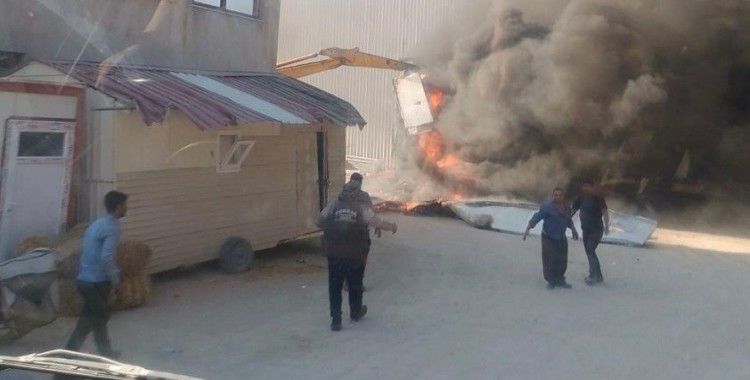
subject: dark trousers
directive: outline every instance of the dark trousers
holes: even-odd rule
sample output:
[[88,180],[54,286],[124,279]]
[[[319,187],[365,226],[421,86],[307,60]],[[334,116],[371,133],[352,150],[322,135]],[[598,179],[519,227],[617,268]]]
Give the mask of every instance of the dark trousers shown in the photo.
[[595,278],[602,279],[602,275],[600,263],[596,253],[596,249],[602,240],[603,234],[603,228],[587,228],[582,231],[583,242],[589,265],[589,274],[591,278]]
[[95,343],[100,354],[105,355],[110,355],[112,351],[107,329],[107,324],[110,317],[110,313],[107,302],[111,287],[110,282],[100,282],[94,283],[81,281],[77,281],[77,287],[84,301],[83,309],[74,331],[71,336],[66,345],[66,349],[76,351],[80,350],[89,333],[94,332]]
[[357,315],[362,307],[363,279],[365,267],[365,261],[361,259],[339,258],[328,258],[328,259],[328,269],[330,312],[331,317],[335,319],[341,318],[342,312],[342,292],[344,281],[348,281],[349,291],[349,297],[350,315]]
[[556,285],[565,282],[565,273],[567,268],[568,254],[568,248],[567,239],[554,240],[543,235],[542,240],[542,252],[543,272],[544,278],[549,284]]
[[[366,267],[367,261],[367,259],[369,255],[369,249],[370,251],[369,244],[364,258],[363,265],[364,266],[363,271],[364,272]],[[344,280],[344,288],[347,292],[348,290],[348,282],[346,278]],[[363,292],[364,290],[364,284],[363,286]]]

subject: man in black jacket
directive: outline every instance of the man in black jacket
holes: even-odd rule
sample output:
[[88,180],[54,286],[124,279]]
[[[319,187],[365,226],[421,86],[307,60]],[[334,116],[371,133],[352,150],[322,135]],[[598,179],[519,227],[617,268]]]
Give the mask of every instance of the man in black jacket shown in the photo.
[[[360,203],[362,207],[372,208],[373,204],[370,196],[368,192],[362,190],[363,182],[363,176],[359,173],[355,172],[350,176],[350,180],[349,182],[350,186],[357,188],[355,197],[358,203]],[[371,243],[369,232],[368,233],[368,246],[367,251],[365,255],[365,268],[367,263],[367,257],[369,253],[369,246]],[[348,291],[348,283],[345,279],[344,284],[344,291]],[[375,232],[377,236],[381,236],[381,232],[377,227]],[[363,285],[363,292],[366,291],[366,287]]]
[[589,285],[595,285],[603,282],[603,276],[600,263],[596,253],[596,249],[600,243],[604,234],[609,234],[609,213],[607,204],[604,198],[595,188],[591,181],[585,181],[582,185],[581,194],[574,202],[572,208],[572,216],[580,210],[580,218],[583,242],[589,265],[589,275],[584,281]]
[[396,232],[397,226],[393,223],[382,221],[375,215],[371,207],[365,206],[358,199],[361,189],[354,183],[348,182],[339,197],[325,208],[318,217],[316,224],[323,229],[323,250],[328,259],[330,315],[332,319],[331,328],[334,332],[342,329],[342,291],[344,280],[349,283],[349,295],[350,317],[352,321],[356,322],[362,319],[367,312],[367,306],[362,304],[362,281],[364,274],[366,257],[369,250],[369,226],[389,231]]

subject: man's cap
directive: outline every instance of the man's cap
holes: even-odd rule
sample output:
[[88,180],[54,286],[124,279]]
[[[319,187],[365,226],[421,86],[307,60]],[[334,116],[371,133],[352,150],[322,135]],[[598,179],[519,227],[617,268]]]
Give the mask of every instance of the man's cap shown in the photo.
[[356,173],[356,172],[351,175],[350,180],[355,181],[363,181],[363,177],[360,173]]

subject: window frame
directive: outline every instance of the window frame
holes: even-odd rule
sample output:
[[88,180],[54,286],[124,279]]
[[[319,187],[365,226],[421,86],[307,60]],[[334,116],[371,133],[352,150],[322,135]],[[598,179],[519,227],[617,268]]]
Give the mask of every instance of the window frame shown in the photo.
[[[255,140],[243,140],[238,132],[220,132],[217,137],[216,169],[218,173],[236,173],[240,171],[244,162],[246,161],[250,153],[256,142]],[[231,145],[226,149],[226,153],[222,151],[222,138],[228,136],[233,138]],[[237,153],[241,153],[236,163],[230,163],[230,161]]]
[[251,14],[246,13],[228,9],[227,6],[227,0],[219,0],[219,6],[212,5],[204,2],[206,0],[193,0],[192,3],[195,6],[208,9],[215,10],[223,12],[230,14],[253,19],[260,20],[261,18],[260,4],[262,0],[253,0],[253,13]]
[[[23,130],[18,132],[18,146],[15,155],[16,159],[20,159],[24,160],[31,159],[36,159],[57,160],[64,159],[67,153],[67,149],[66,145],[67,139],[67,135],[65,131],[33,131]],[[57,137],[61,137],[60,141],[54,141],[56,150],[58,147],[61,154],[51,155],[32,155],[22,154],[23,144],[22,145],[24,135],[41,135],[39,134],[52,135],[56,135]]]

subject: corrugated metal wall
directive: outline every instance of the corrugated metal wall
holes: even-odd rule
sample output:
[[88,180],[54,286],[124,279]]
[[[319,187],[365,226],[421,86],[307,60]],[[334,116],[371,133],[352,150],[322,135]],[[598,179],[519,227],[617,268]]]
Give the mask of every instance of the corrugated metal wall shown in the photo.
[[[282,61],[332,47],[348,48],[357,47],[366,52],[399,59],[413,55],[418,45],[441,25],[465,0],[281,0],[281,7],[278,59]],[[401,128],[393,85],[394,71],[344,67],[308,77],[306,81],[351,102],[362,114],[369,124],[362,130],[349,128],[347,134],[347,158],[354,162],[369,162],[376,165],[390,166],[396,128]]]

